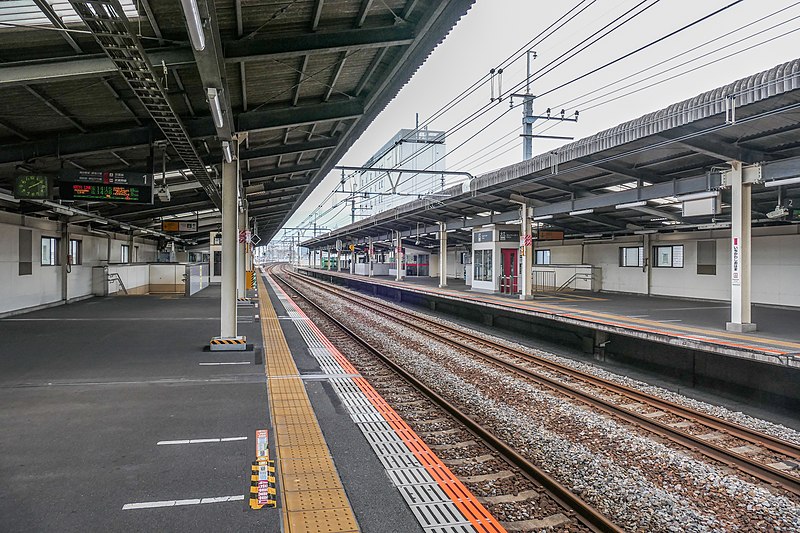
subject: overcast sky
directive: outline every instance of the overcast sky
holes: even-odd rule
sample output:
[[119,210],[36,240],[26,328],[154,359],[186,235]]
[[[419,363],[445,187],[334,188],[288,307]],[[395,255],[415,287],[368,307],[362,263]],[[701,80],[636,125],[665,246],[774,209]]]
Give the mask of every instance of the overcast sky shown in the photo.
[[[727,10],[644,51],[563,88],[550,92],[535,101],[535,112],[542,115],[548,106],[556,112],[565,107],[568,115],[580,110],[579,123],[537,123],[534,131],[552,127],[546,134],[584,137],[798,57],[800,34],[800,2],[785,0],[745,0]],[[580,2],[576,0],[551,2],[530,0],[479,0],[342,159],[340,164],[360,166],[401,128],[413,128],[417,112],[422,122]],[[532,48],[538,53],[533,65],[534,72],[555,60],[557,65],[552,71],[538,75],[532,86],[532,94],[540,95],[727,5],[733,0],[646,0],[637,10],[653,5],[632,20],[566,62],[556,58],[622,14],[640,4],[641,0],[595,0],[583,13]],[[487,83],[449,112],[432,122],[429,128],[447,130],[447,169],[467,171],[476,175],[521,161],[521,107],[509,111],[508,99],[495,105],[489,112],[456,132],[458,123],[490,102],[490,87]],[[335,172],[326,177],[286,225],[298,226],[316,209],[320,214],[331,207],[331,200],[317,208],[339,181],[340,174]],[[521,59],[506,67],[501,81],[504,91],[525,80],[525,59]],[[569,141],[534,140],[534,154],[549,151]],[[692,71],[618,99],[613,98],[691,70]],[[605,94],[640,80],[644,80],[613,94]],[[339,209],[319,219],[320,226]],[[382,2],[376,2],[373,9],[381,9]]]

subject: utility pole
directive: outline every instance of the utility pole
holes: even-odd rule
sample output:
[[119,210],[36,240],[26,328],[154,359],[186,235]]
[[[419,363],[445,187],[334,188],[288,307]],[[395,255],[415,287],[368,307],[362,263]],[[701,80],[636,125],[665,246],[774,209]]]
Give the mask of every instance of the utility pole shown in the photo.
[[577,122],[579,113],[575,110],[574,117],[569,117],[565,116],[565,110],[561,109],[560,116],[551,116],[551,110],[548,108],[545,115],[534,115],[534,99],[537,97],[531,93],[531,71],[532,61],[537,57],[535,51],[528,50],[526,54],[527,67],[526,74],[526,92],[523,94],[515,93],[510,95],[512,99],[518,97],[523,99],[523,116],[522,123],[523,127],[521,136],[523,139],[523,160],[529,160],[533,157],[532,140],[536,138],[567,140],[573,140],[575,137],[561,136],[539,135],[534,135],[532,131],[533,125],[538,119]]

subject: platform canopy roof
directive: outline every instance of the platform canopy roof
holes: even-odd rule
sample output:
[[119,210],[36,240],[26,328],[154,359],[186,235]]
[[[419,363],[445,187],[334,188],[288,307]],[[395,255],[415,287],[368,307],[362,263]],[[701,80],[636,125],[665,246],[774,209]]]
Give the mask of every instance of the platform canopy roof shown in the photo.
[[[223,141],[241,138],[240,157],[245,193],[263,243],[267,243],[473,4],[474,0],[198,0],[198,23],[188,21],[182,4],[192,5],[193,0],[7,0],[0,3],[0,209],[25,214],[54,215],[52,206],[11,199],[10,192],[19,173],[57,173],[61,168],[146,172],[154,168],[157,184],[164,176],[172,199],[151,205],[74,204],[74,208],[127,227],[156,228],[164,218],[184,217],[200,220],[197,234],[183,236],[201,242],[219,226],[219,169],[223,156]],[[215,100],[208,90],[216,91],[223,123],[214,120]],[[91,220],[86,216],[72,216],[72,221]]]
[[[760,164],[761,182],[752,186],[753,225],[790,224],[789,217],[767,218],[780,202],[800,207],[800,183],[777,187],[768,182],[800,176],[800,60],[794,60],[563,146],[554,151],[484,174],[429,198],[421,198],[301,243],[305,247],[322,250],[338,241],[363,243],[369,237],[387,244],[395,230],[430,247],[435,246],[438,223],[444,221],[454,243],[471,242],[470,228],[495,223],[520,223],[520,204],[528,205],[539,229],[563,230],[566,239],[595,239],[627,234],[700,230],[723,228],[730,222],[730,189],[725,189],[722,174],[733,160],[749,165]],[[685,217],[680,196],[718,191],[722,200],[721,214]]]

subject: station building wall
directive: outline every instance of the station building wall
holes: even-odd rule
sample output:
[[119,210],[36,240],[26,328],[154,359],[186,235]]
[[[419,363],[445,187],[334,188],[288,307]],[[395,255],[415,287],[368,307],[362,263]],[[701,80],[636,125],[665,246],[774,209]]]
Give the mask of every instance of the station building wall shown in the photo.
[[[601,269],[602,291],[727,301],[730,297],[730,232],[716,230],[710,231],[620,238],[613,241],[587,242],[580,244],[563,243],[559,241],[538,241],[535,249],[550,249],[551,264],[590,264]],[[752,299],[754,303],[788,306],[800,306],[800,233],[800,226],[785,226],[772,228],[754,228],[752,247]],[[652,255],[653,245],[683,245],[683,268],[650,267],[649,291],[647,269],[643,267],[620,267],[620,247],[640,246],[644,246],[645,257]],[[715,274],[698,274],[698,241],[714,241],[716,254]]]
[[[62,266],[42,266],[41,237],[53,237],[61,240],[61,226],[58,222],[0,212],[0,285],[3,289],[0,301],[0,314],[62,303]],[[70,239],[81,241],[81,264],[71,266],[67,281],[67,300],[75,300],[90,296],[92,292],[92,267],[108,264],[106,255],[108,242],[105,235],[90,233],[83,227],[69,225]],[[20,275],[20,229],[31,231],[31,274]],[[143,262],[155,260],[157,247],[153,242],[136,238],[133,245],[138,248],[138,257],[134,257],[134,249],[130,249],[131,258]],[[110,263],[120,263],[122,256],[122,246],[130,244],[127,235],[112,233]],[[69,243],[59,243],[61,247]]]

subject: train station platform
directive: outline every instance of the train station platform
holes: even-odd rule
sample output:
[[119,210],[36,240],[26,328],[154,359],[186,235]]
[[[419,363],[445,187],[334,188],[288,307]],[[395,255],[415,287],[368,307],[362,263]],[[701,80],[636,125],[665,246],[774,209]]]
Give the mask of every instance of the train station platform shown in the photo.
[[[329,532],[444,532],[503,531],[486,510],[276,284],[267,277],[259,279],[259,297],[238,305],[239,333],[246,336],[250,351],[209,352],[206,343],[219,330],[219,286],[212,286],[193,296],[124,296],[93,299],[0,320],[0,427],[4,427],[0,445],[0,531],[83,531],[87,530]],[[265,429],[269,453],[276,467],[277,507],[254,509],[253,469],[261,447]]]
[[249,512],[247,496],[251,481],[250,466],[255,457],[255,431],[268,423],[262,359],[263,351],[254,305],[239,305],[239,330],[254,347],[249,352],[207,352],[208,340],[219,332],[219,286],[211,286],[192,296],[128,296],[97,298],[0,320],[0,425],[2,432],[0,439],[0,531],[248,531],[255,530],[278,531],[280,520],[276,511]]
[[399,282],[388,276],[370,277],[320,269],[302,268],[298,270],[323,276],[330,276],[412,292],[489,307],[505,309],[557,323],[575,324],[599,330],[683,347],[789,367],[800,368],[800,344],[797,340],[797,326],[800,322],[800,309],[753,306],[753,319],[759,326],[759,331],[754,333],[733,333],[725,330],[724,326],[730,315],[730,306],[724,302],[717,302],[584,291],[539,293],[532,300],[522,301],[515,295],[490,294],[474,291],[462,281],[448,279],[448,288],[438,288],[438,277],[408,277]]

